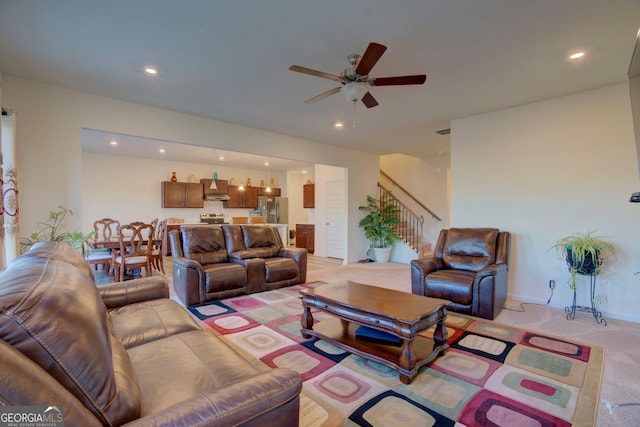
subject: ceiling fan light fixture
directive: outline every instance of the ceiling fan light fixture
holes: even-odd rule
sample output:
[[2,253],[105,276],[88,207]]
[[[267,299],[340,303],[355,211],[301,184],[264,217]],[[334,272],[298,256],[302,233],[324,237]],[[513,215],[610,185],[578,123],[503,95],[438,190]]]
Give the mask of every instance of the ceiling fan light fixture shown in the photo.
[[365,83],[355,82],[351,82],[344,85],[340,90],[340,91],[349,101],[354,102],[361,100],[364,95],[366,94],[368,90]]

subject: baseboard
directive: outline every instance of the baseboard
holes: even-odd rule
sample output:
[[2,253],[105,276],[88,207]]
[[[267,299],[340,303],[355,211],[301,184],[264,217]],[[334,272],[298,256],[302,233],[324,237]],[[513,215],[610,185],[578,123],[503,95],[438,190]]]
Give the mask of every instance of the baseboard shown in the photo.
[[[536,304],[553,308],[564,310],[566,304],[560,304],[552,301],[548,305],[545,300],[540,300],[527,298],[517,297],[511,294],[508,294],[508,301],[512,301],[526,303]],[[606,318],[614,319],[636,323],[640,323],[640,316],[631,316],[616,314],[618,313],[608,312],[603,310],[601,313],[603,318],[608,319]]]

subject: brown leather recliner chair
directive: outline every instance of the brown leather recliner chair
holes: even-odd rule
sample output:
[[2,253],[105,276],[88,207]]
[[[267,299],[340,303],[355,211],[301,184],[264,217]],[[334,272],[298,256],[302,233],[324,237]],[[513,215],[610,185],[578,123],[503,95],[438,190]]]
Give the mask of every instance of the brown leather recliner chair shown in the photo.
[[453,228],[441,231],[432,257],[424,258],[411,261],[412,294],[444,299],[451,301],[448,310],[493,320],[500,312],[506,300],[508,287],[507,277],[511,240],[510,232],[502,232],[493,228]]

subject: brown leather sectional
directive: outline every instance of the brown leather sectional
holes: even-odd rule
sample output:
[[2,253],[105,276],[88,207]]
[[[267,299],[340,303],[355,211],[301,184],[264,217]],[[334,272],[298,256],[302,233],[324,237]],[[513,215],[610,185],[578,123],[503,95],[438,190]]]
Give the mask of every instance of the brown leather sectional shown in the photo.
[[179,230],[174,230],[169,233],[169,240],[173,257],[173,284],[176,294],[185,305],[190,306],[226,298],[289,286],[305,282],[307,271],[307,253],[306,249],[284,247],[277,228],[267,225],[247,225],[225,224],[223,225],[183,225]]
[[242,426],[297,426],[299,422],[299,398],[301,379],[297,372],[287,369],[258,370],[216,335],[202,329],[179,303],[170,299],[166,280],[161,276],[96,286],[91,268],[79,253],[64,243],[42,242],[14,261],[0,276],[0,404],[10,406],[37,405],[55,405],[63,410],[65,426],[148,426],[153,425]]

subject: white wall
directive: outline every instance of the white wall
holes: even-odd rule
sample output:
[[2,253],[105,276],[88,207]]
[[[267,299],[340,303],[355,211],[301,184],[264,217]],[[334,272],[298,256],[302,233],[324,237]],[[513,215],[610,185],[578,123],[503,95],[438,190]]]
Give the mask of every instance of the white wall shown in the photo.
[[[640,322],[637,306],[640,299],[640,275],[634,275],[640,268],[640,205],[628,203],[629,195],[639,187],[628,87],[625,83],[591,91],[458,120],[452,121],[451,174],[451,227],[496,227],[513,233],[508,292],[517,299],[545,303],[549,296],[548,280],[555,279],[558,284],[551,305],[562,307],[571,303],[571,293],[565,285],[568,278],[567,267],[554,251],[547,251],[559,238],[577,231],[597,230],[597,234],[609,237],[620,248],[622,259],[610,265],[597,279],[597,292],[607,296],[607,300],[601,308],[606,315]],[[586,286],[582,286],[579,303],[587,304]]]
[[[355,215],[358,203],[374,190],[378,174],[378,156],[209,119],[121,101],[5,75],[3,79],[3,105],[17,110],[18,165],[21,215],[20,234],[26,235],[34,231],[36,222],[43,219],[49,210],[61,204],[75,211],[73,228],[79,228],[83,225],[81,129],[86,128],[167,140],[203,146],[293,159],[349,168],[348,194],[352,197],[349,201],[348,243],[347,260],[352,263],[360,259],[366,248]],[[117,180],[118,174],[115,170],[112,179],[104,185],[110,185]]]
[[[204,201],[204,208],[161,208],[161,182],[170,180],[171,171],[175,171],[179,181],[186,182],[191,174],[195,175],[198,182],[202,178],[210,178],[212,174],[212,167],[208,165],[146,159],[82,152],[82,185],[81,230],[86,233],[92,230],[93,220],[105,217],[117,219],[122,223],[137,221],[149,221],[154,218],[181,218],[187,223],[198,223],[202,212],[213,212],[225,214],[225,220],[230,221],[232,216],[249,216],[250,209],[224,209],[222,201]],[[216,170],[220,179],[229,179],[234,176],[240,182],[240,170],[216,165]],[[260,179],[264,179],[263,172],[244,168],[242,182],[249,176],[253,183],[259,184]],[[286,173],[275,172],[271,174],[277,187],[286,182]],[[285,184],[282,189],[282,196],[287,197]]]

